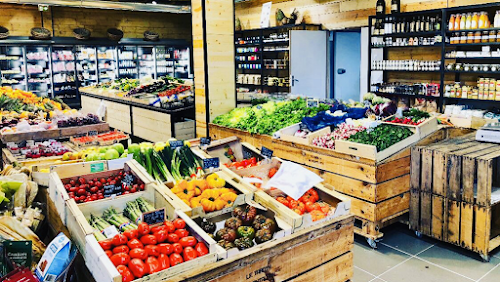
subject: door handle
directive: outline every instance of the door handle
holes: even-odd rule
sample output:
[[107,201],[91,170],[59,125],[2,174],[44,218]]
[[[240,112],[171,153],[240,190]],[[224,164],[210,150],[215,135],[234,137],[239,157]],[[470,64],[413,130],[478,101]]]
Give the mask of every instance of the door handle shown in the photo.
[[294,78],[293,74],[292,76],[292,80],[291,78],[292,84],[293,87],[295,83],[296,82],[294,81],[299,82],[299,80]]
[[342,74],[346,73],[346,69],[340,68],[337,70],[338,74]]

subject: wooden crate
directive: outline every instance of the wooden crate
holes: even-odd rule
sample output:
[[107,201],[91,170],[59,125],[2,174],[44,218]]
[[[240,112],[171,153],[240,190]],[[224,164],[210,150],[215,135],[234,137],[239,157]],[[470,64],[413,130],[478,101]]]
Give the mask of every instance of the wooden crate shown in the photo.
[[96,131],[100,133],[110,131],[110,125],[106,123],[102,123],[98,124],[80,126],[61,128],[54,129],[42,131],[30,132],[23,132],[8,134],[1,134],[1,140],[3,143],[14,142],[18,143],[19,142],[27,140],[33,140],[37,141],[39,140],[56,139],[67,138],[74,135],[79,134],[85,133],[91,131]]
[[277,135],[278,135],[279,139],[286,141],[293,142],[301,144],[308,145],[312,144],[313,139],[327,134],[331,132],[330,127],[326,127],[322,129],[312,132],[306,136],[306,138],[295,137],[294,135],[300,128],[301,123],[298,123],[285,128],[278,131]]
[[[74,164],[79,163],[84,161],[80,159],[81,160],[68,161],[60,163],[49,163],[37,165],[33,165],[32,168],[32,177],[33,181],[37,183],[39,185],[48,187],[49,185],[49,181],[50,171],[53,166],[61,166]],[[102,163],[106,165],[107,165],[107,161],[97,161],[94,163]],[[43,170],[48,170],[48,172],[44,172]]]
[[[23,157],[19,154],[14,155],[9,149],[3,147],[2,152],[2,160],[5,165],[12,164],[16,163],[22,166],[31,167],[35,165],[52,164],[57,161],[62,161],[62,155],[58,156],[44,157],[33,159],[27,159]],[[63,142],[63,145],[70,150],[71,153],[76,151],[73,145],[69,142]]]
[[195,138],[195,121],[193,120],[186,119],[185,121],[179,122],[175,122],[174,125],[174,130],[175,138],[179,140],[187,140]]
[[[227,128],[216,125],[209,124],[210,134],[213,140],[236,136],[243,142],[246,142],[258,148],[264,146],[274,151],[275,156],[298,163],[320,175],[331,188],[349,198],[352,203],[351,211],[356,217],[356,222],[362,222],[354,228],[356,233],[372,240],[382,237],[381,228],[387,225],[404,218],[410,206],[406,201],[405,194],[410,191],[410,148],[407,147],[381,162],[354,156],[319,147],[278,140],[266,135],[254,135],[240,130]],[[449,128],[440,130],[419,141],[420,145],[430,144],[448,137],[455,137],[471,132],[467,130]],[[391,206],[384,201],[396,201],[396,197],[399,197],[400,206],[385,214],[391,214],[386,218],[376,218],[379,222],[369,221],[375,219],[364,214],[366,210],[370,210],[372,215],[380,215],[384,214],[376,211],[379,205]]]
[[128,105],[90,97],[83,94],[81,98],[82,111],[88,112],[95,113],[102,103],[106,106],[106,110],[104,120],[108,123],[110,127],[120,130],[127,133],[131,133],[132,128],[130,107]]
[[135,135],[149,141],[156,142],[163,141],[167,140],[173,136],[171,126],[171,116],[168,114],[154,111],[137,107],[132,107],[133,125],[133,131]]
[[437,117],[433,116],[427,119],[422,123],[418,125],[411,125],[387,122],[387,120],[389,120],[394,117],[396,116],[394,115],[384,119],[384,124],[395,125],[401,126],[409,128],[414,128],[419,136],[420,140],[421,139],[433,133],[438,130],[438,126]]
[[428,236],[457,245],[480,254],[483,259],[487,260],[491,251],[500,245],[500,231],[497,225],[500,220],[500,145],[491,143],[484,143],[475,141],[475,133],[447,140],[426,146],[419,146],[412,149],[411,180],[411,199],[410,228]]
[[[67,203],[70,199],[67,192],[64,187],[62,180],[68,178],[80,176],[87,179],[106,177],[121,169],[112,170],[108,170],[108,164],[97,161],[98,162],[87,162],[74,164],[63,166],[57,166],[51,167],[51,172],[49,176],[49,194],[63,223],[66,224],[67,216],[68,212]],[[123,168],[126,171],[131,171],[133,175],[141,180],[145,185],[154,182],[150,176],[139,169],[140,165],[134,160],[126,162]],[[96,202],[106,200],[97,200]]]

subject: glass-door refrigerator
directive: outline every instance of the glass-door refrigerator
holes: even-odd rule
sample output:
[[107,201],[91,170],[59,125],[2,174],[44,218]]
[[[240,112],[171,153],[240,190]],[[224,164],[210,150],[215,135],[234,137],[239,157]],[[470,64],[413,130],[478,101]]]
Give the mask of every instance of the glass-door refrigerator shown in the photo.
[[176,78],[189,78],[190,76],[191,71],[190,60],[190,50],[189,46],[184,48],[175,48],[174,51],[174,73]]
[[134,79],[138,77],[137,60],[137,46],[118,46],[118,60],[119,74],[119,78],[130,78]]
[[32,92],[38,96],[43,97],[52,97],[51,64],[49,55],[50,53],[50,46],[35,45],[27,45],[26,48],[26,63],[27,85],[27,91]]
[[62,99],[67,104],[71,107],[78,107],[80,103],[78,95],[78,83],[76,77],[76,66],[75,55],[73,50],[73,46],[53,46],[51,55],[53,79],[53,97]]
[[97,84],[98,80],[97,73],[97,64],[96,47],[90,46],[76,46],[75,52],[76,56],[76,60],[77,76],[79,87],[84,87],[92,85]]
[[25,52],[24,46],[0,46],[0,85],[12,87],[13,89],[17,89],[26,90],[25,62],[24,58]]
[[169,76],[174,77],[174,65],[173,52],[173,48],[165,46],[157,46],[156,48],[155,46],[156,65],[156,69],[157,77],[160,77],[168,75]]
[[112,46],[97,46],[98,68],[98,83],[108,82],[112,81],[118,78],[117,52],[116,47]]
[[154,47],[150,46],[138,46],[138,51],[139,73],[139,78],[149,77],[153,78],[157,78],[155,68],[155,60]]

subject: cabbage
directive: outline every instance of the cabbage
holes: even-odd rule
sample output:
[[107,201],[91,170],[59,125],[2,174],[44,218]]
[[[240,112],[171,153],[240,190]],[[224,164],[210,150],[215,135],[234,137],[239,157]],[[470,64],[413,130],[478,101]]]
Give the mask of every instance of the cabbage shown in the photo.
[[371,101],[375,98],[373,97],[376,97],[374,93],[369,92],[367,93],[363,96],[363,100],[366,100]]

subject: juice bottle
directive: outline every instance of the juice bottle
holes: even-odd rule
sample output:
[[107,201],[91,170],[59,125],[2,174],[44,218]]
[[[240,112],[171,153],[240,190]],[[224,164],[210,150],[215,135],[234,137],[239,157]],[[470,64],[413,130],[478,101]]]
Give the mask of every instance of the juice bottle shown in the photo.
[[466,28],[466,23],[467,17],[465,13],[464,12],[461,16],[460,26],[460,30],[465,30]]
[[474,12],[472,17],[471,28],[472,29],[478,29],[478,23],[479,17],[477,12]]
[[484,26],[486,26],[487,16],[485,12],[481,12],[479,19],[478,26],[479,29],[487,28]]
[[471,27],[472,23],[472,14],[470,13],[468,13],[466,19],[466,27],[464,28],[469,29],[473,28]]
[[456,14],[455,18],[454,29],[455,31],[460,30],[460,26],[461,16],[460,14]]
[[455,27],[455,15],[453,14],[450,16],[449,23],[448,27],[450,31],[456,30],[454,29]]

